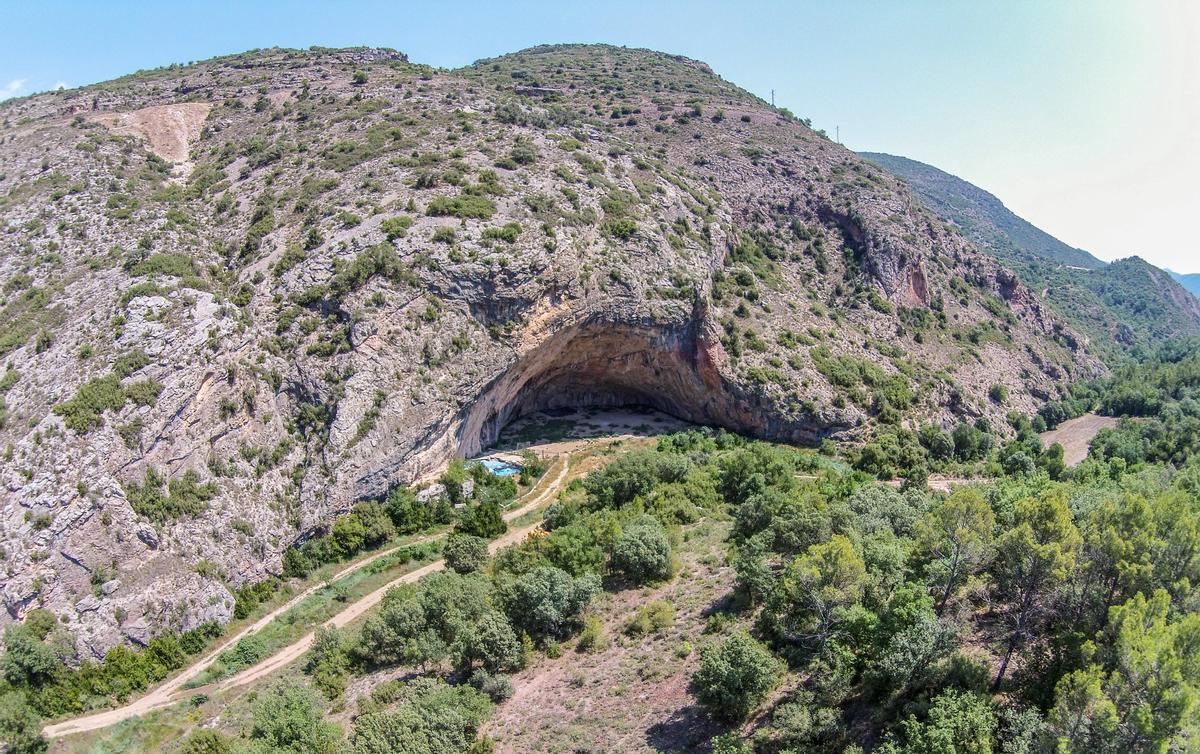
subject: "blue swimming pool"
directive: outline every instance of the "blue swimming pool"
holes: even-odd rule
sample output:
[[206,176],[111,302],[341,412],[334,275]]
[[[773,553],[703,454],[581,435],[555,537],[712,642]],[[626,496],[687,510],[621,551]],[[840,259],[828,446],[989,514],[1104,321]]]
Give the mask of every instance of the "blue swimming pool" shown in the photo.
[[485,459],[480,462],[488,471],[497,476],[509,476],[521,474],[521,467],[508,462],[496,459]]

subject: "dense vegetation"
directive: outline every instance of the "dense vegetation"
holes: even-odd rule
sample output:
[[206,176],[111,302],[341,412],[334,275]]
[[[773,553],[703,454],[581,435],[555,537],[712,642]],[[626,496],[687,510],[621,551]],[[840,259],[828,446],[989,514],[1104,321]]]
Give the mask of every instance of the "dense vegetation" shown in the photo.
[[[898,489],[873,482],[870,444],[852,459],[860,470],[815,453],[744,440],[724,432],[695,431],[663,437],[655,448],[627,453],[572,485],[545,514],[542,533],[489,557],[479,528],[512,493],[512,483],[457,464],[444,476],[448,502],[413,519],[415,504],[407,490],[359,507],[288,557],[295,573],[455,515],[449,505],[472,478],[477,492],[444,549],[450,569],[393,591],[357,631],[321,630],[303,666],[308,682],[285,677],[256,703],[252,723],[238,738],[210,730],[192,735],[181,751],[483,752],[491,747],[476,731],[513,692],[508,677],[539,652],[554,657],[569,640],[582,652],[604,646],[603,627],[589,617],[589,605],[601,589],[617,591],[673,578],[681,530],[704,518],[731,518],[729,556],[737,577],[733,599],[715,606],[691,688],[698,704],[732,728],[712,741],[717,752],[881,751],[888,752],[1183,751],[1195,739],[1200,712],[1200,611],[1191,586],[1200,579],[1200,462],[1192,460],[1200,409],[1200,355],[1184,343],[1100,382],[1084,384],[1031,419],[1013,416],[1014,439],[973,424],[915,432],[892,463],[911,482]],[[204,644],[204,633],[159,637],[141,654],[117,649],[104,661],[63,677],[53,648],[63,628],[39,613],[6,634],[2,725],[23,752],[40,750],[32,707],[50,715],[84,707],[79,691],[126,696],[165,676]],[[1131,418],[1095,437],[1091,458],[1069,470],[1055,451],[1042,448],[1035,431],[1091,408]],[[340,702],[351,679],[398,665],[417,669],[416,676],[373,686],[348,732],[324,719],[327,705]],[[918,481],[937,464],[966,464],[995,478],[945,494],[931,493]],[[671,622],[671,604],[652,601],[637,611],[626,633],[644,636]]]

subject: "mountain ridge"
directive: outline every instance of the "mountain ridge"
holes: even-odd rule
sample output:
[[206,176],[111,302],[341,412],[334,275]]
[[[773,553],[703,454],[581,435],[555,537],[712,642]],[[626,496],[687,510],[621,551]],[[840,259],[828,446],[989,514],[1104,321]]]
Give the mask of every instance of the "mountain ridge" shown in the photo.
[[1173,280],[1177,277],[1133,255],[1107,264],[1083,250],[1071,247],[1009,211],[997,197],[966,181],[930,165],[902,157],[880,153],[862,153],[865,157],[900,177],[946,221],[1015,270],[1032,287],[1042,291],[1042,298],[1074,327],[1088,335],[1111,363],[1122,360],[1133,354],[1142,353],[1167,340],[1200,334],[1200,301]]

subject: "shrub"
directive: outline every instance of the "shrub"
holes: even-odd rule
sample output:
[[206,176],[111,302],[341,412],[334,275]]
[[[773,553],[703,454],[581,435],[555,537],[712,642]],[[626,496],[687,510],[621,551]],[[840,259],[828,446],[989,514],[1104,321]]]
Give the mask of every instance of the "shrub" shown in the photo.
[[511,244],[515,242],[521,233],[522,229],[519,223],[513,222],[505,225],[499,228],[488,228],[484,230],[483,235],[484,239],[495,239],[504,241]]
[[454,197],[439,197],[430,202],[426,210],[427,214],[433,216],[452,216],[462,218],[487,219],[491,218],[495,211],[495,204],[486,197],[466,194]]
[[147,468],[142,484],[128,483],[124,485],[126,497],[135,512],[153,521],[160,522],[186,515],[194,516],[202,513],[211,499],[216,496],[218,489],[212,481],[200,485],[198,476],[194,470],[189,470],[181,477],[171,481],[167,486],[167,495],[163,493],[164,480],[151,468]]
[[478,570],[486,562],[488,555],[487,540],[473,535],[456,533],[451,535],[447,538],[443,553],[447,566],[456,572],[463,574]]
[[738,722],[746,718],[770,693],[783,678],[783,664],[772,655],[766,647],[742,631],[731,635],[719,645],[711,645],[701,650],[700,665],[693,678],[694,692],[698,700],[714,717],[731,722]]
[[612,568],[638,583],[667,579],[671,573],[671,547],[662,525],[658,520],[650,516],[644,516],[627,525],[614,545],[612,555]]
[[671,602],[663,600],[656,600],[641,607],[626,626],[626,634],[636,638],[640,638],[650,634],[662,634],[673,625],[675,612],[674,606]]
[[518,165],[530,165],[535,163],[540,156],[537,150],[532,143],[525,139],[518,139],[514,145],[510,153],[510,159]]
[[139,406],[151,406],[155,404],[163,389],[162,384],[157,381],[152,379],[135,382],[125,388],[125,396],[134,403]]
[[514,690],[511,682],[507,677],[500,675],[493,675],[485,670],[479,669],[472,674],[469,683],[475,688],[484,694],[494,703],[501,703],[512,697]]
[[383,220],[380,225],[380,229],[385,235],[389,241],[405,236],[413,223],[413,217],[402,215]]
[[117,375],[112,374],[86,382],[71,399],[54,407],[54,413],[62,417],[66,426],[73,431],[82,434],[103,425],[103,412],[118,410],[124,405],[126,398]]
[[122,378],[126,377],[138,371],[146,366],[150,363],[149,357],[140,349],[136,349],[120,356],[115,359],[112,369],[115,374]]
[[637,225],[631,218],[616,218],[606,221],[602,226],[602,230],[605,234],[620,240],[627,240],[633,237],[637,231]]
[[994,384],[989,387],[988,395],[991,401],[997,404],[1004,404],[1008,398],[1008,391],[1007,387],[1001,384]]
[[197,730],[187,737],[177,751],[177,754],[232,754],[234,750],[232,742],[228,737],[216,731],[210,730]]
[[597,616],[587,616],[583,622],[583,627],[578,640],[577,649],[584,652],[599,652],[607,648],[608,641],[603,624]]
[[456,239],[456,234],[454,228],[444,226],[436,229],[432,235],[431,240],[437,243],[453,244]]
[[191,256],[180,253],[159,253],[150,256],[134,265],[130,271],[133,276],[163,275],[169,277],[186,278],[195,276],[195,270]]

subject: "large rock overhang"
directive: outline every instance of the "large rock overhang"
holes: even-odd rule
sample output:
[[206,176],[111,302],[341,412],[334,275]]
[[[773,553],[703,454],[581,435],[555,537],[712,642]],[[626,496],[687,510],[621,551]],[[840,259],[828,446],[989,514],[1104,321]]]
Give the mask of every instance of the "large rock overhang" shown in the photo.
[[721,426],[741,434],[800,443],[810,443],[819,439],[821,427],[779,419],[780,412],[758,395],[741,389],[722,374],[716,363],[722,356],[719,341],[701,316],[683,322],[609,321],[598,315],[562,328],[519,357],[515,363],[481,392],[480,397],[466,406],[457,425],[456,440],[459,455],[472,455],[491,444],[508,423],[537,411],[563,407],[645,405],[697,424]]

